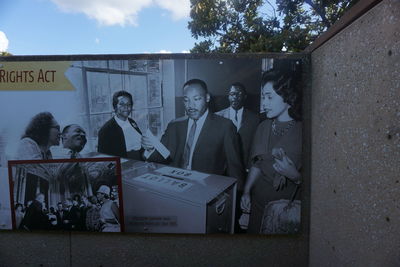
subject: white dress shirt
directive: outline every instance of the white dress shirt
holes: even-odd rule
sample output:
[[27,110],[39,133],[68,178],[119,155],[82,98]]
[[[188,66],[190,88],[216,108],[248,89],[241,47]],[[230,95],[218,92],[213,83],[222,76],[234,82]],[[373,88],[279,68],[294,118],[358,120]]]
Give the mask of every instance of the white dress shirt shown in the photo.
[[[73,153],[71,149],[62,147],[64,148],[54,149],[53,150],[53,158],[58,159],[70,159]],[[75,155],[75,158],[82,158],[82,156],[78,151]]]
[[243,107],[237,111],[237,121],[235,120],[236,110],[231,107],[229,107],[229,117],[236,127],[238,132],[241,126],[242,119],[243,113],[244,108]]
[[141,135],[130,123],[128,119],[124,121],[120,119],[116,116],[114,116],[115,119],[117,123],[121,128],[123,131],[124,137],[125,139],[126,151],[130,151],[135,150],[135,151],[140,150],[141,146]]

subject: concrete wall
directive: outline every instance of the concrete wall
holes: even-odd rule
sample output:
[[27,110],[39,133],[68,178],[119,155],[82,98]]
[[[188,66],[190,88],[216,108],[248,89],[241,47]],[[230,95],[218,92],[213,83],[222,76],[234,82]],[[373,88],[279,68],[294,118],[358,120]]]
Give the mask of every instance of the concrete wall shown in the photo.
[[310,266],[400,266],[400,0],[384,0],[312,53],[312,163],[310,249]]
[[277,238],[263,237],[183,235],[152,235],[117,234],[43,233],[20,233],[4,231],[0,233],[0,267],[21,266],[94,266],[100,267],[113,266],[307,266],[308,247],[304,245],[305,240],[302,236]]

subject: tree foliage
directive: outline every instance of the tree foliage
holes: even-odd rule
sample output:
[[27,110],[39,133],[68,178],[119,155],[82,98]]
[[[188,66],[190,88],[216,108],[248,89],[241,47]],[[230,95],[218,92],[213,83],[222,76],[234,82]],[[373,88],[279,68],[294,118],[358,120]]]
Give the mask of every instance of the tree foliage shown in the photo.
[[355,4],[359,0],[276,0],[276,4],[266,0],[191,0],[191,20],[188,25],[193,37],[199,41],[191,51],[193,53],[199,53],[220,52],[224,53],[241,52],[280,52],[283,48],[291,52],[301,51],[309,45],[320,34],[328,28],[341,17],[346,10]]
[[12,56],[12,54],[6,51],[2,51],[1,53],[0,51],[0,56]]

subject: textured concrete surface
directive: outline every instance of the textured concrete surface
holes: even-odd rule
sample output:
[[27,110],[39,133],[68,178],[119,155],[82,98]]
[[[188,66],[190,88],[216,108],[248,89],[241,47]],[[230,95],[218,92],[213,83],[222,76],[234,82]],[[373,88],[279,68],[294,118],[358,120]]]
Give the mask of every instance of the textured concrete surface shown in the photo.
[[82,234],[73,234],[71,242],[72,266],[179,266],[303,266],[307,266],[307,248],[303,247],[301,238],[297,237],[285,238],[248,237],[226,236],[182,235],[142,235],[126,234],[122,235],[114,234],[100,234],[89,236]]
[[310,266],[400,266],[400,69],[400,0],[385,0],[312,53],[312,174],[311,195]]
[[39,266],[37,267],[55,266],[59,267],[70,266],[70,233],[50,233],[46,232],[34,233],[4,231],[0,231],[0,267]]
[[52,266],[94,266],[98,267],[117,266],[307,266],[308,256],[308,248],[305,237],[299,236],[284,237],[240,236],[192,235],[153,235],[98,233],[87,234],[83,233],[33,233],[2,231],[0,235],[0,267],[37,266],[41,267]]

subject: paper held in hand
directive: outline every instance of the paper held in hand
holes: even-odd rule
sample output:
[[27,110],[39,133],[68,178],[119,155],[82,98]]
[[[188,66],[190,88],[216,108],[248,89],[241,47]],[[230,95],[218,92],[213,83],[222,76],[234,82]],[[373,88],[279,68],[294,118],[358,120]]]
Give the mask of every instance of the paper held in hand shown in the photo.
[[154,146],[155,149],[166,159],[170,155],[170,151],[154,136],[150,130],[151,129],[147,129],[146,133],[145,134],[151,141]]

